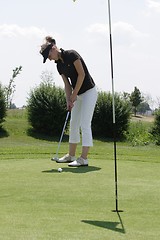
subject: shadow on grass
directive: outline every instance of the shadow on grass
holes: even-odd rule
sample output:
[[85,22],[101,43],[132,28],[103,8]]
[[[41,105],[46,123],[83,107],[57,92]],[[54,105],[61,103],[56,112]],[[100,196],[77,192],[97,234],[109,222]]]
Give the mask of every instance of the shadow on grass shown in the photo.
[[[27,135],[32,137],[36,139],[50,141],[59,142],[60,138],[60,136],[50,136],[46,134],[40,133],[39,133],[35,131],[31,128],[30,127],[27,131]],[[68,142],[68,135],[66,135],[64,134],[63,138],[63,142]]]
[[[94,140],[97,140],[103,142],[108,142],[109,143],[114,142],[114,138],[112,137],[108,137],[94,136]],[[116,142],[122,142],[126,139],[125,136],[120,136],[122,137],[117,137],[116,140]]]
[[81,222],[92,225],[94,226],[103,228],[118,232],[124,234],[126,233],[122,220],[119,213],[117,211],[118,219],[119,217],[119,222],[102,221],[92,220],[82,220]]
[[[99,171],[101,168],[93,166],[90,166],[86,167],[79,167],[77,168],[73,167],[69,167],[68,168],[66,167],[61,169],[63,170],[62,173],[64,172],[77,173],[84,173],[96,171]],[[59,173],[57,169],[53,169],[49,170],[45,170],[41,172],[43,173]]]
[[[31,127],[27,129],[27,135],[32,137],[36,139],[50,141],[59,142],[61,133],[60,132],[59,136],[52,136],[48,134],[43,133],[39,133],[35,131],[32,127]],[[98,136],[94,136],[94,140],[97,140],[103,142],[112,142],[115,140],[112,138],[102,137]],[[66,132],[66,134],[64,134],[62,141],[64,142],[68,142],[69,138],[69,136]],[[124,140],[123,138],[121,139],[117,139],[118,142],[120,142]]]
[[137,115],[133,115],[133,119],[134,118],[140,119],[144,117]]
[[[58,142],[59,142],[61,133],[57,136],[55,136],[43,133],[36,132],[32,127],[31,127],[27,129],[27,135],[32,137],[36,139],[49,141]],[[114,139],[110,137],[110,138],[108,137],[94,136],[94,140],[97,140],[103,142],[113,142],[114,140]],[[68,142],[69,140],[69,134],[66,132],[67,133],[63,135],[62,143],[63,142]],[[119,138],[116,139],[117,142],[121,142],[125,140],[125,138],[123,137]]]
[[7,137],[9,136],[9,134],[5,129],[0,127],[0,138]]

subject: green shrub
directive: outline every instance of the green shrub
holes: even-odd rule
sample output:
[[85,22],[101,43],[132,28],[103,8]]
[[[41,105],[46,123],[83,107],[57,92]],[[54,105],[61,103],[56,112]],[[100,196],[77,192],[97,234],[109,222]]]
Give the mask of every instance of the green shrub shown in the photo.
[[[112,99],[112,94],[110,93],[102,92],[102,91],[98,93],[98,97],[93,117],[92,124],[92,130],[94,135],[100,137],[108,138],[112,138],[113,136],[113,120]],[[116,93],[115,96],[115,117],[116,122],[115,126],[116,138],[119,139],[123,137],[124,133],[128,128],[128,126],[130,118],[130,108],[128,102],[124,100]]]
[[66,104],[65,93],[63,89],[59,87],[56,87],[53,83],[49,82],[42,82],[39,86],[30,92],[29,96],[27,109],[28,115],[28,120],[31,125],[36,132],[40,133],[44,133],[50,135],[59,135],[62,130],[62,127],[64,123],[66,115]]
[[2,123],[4,122],[6,114],[6,108],[5,97],[4,90],[0,82],[0,129],[2,127]]
[[159,145],[160,145],[160,109],[156,111],[155,115],[155,119],[151,132],[152,135],[156,144]]
[[129,126],[128,130],[125,135],[126,136],[126,140],[133,146],[139,146],[148,145],[151,141],[152,143],[152,138],[150,133],[149,132],[150,127],[147,123],[140,121],[136,121],[138,122],[131,122]]

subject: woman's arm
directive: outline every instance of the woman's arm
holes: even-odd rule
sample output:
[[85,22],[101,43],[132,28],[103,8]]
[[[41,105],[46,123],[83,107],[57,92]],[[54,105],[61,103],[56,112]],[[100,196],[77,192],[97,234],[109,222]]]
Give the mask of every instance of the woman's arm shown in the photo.
[[74,63],[74,65],[78,75],[76,85],[73,91],[72,92],[71,97],[70,95],[70,99],[73,103],[76,99],[77,97],[77,95],[81,87],[85,77],[85,73],[81,62],[78,58]]
[[72,88],[66,76],[62,74],[61,76],[64,82],[65,88],[66,97],[67,107],[67,108],[70,112],[73,107],[73,103],[70,99],[70,98],[72,94]]

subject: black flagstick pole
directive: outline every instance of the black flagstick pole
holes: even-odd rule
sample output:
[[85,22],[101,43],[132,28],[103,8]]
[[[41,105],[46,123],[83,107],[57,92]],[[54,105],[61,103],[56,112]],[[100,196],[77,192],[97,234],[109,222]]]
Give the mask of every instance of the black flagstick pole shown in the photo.
[[115,101],[114,84],[113,67],[113,62],[112,45],[112,39],[111,22],[111,17],[110,4],[110,0],[108,0],[108,7],[109,23],[109,27],[110,43],[110,54],[111,66],[111,70],[112,86],[112,100],[113,116],[113,129],[114,145],[114,153],[115,169],[115,195],[116,205],[116,209],[112,211],[115,212],[122,212],[122,210],[119,210],[118,207],[118,182],[117,165],[117,161],[116,144],[116,128],[115,123],[116,125],[115,116]]

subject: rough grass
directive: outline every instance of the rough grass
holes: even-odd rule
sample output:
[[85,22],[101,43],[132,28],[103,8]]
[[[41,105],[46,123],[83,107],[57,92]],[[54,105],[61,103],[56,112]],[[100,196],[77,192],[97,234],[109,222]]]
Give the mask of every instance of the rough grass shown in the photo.
[[150,144],[155,142],[155,140],[152,135],[151,132],[151,128],[152,130],[154,120],[154,116],[141,116],[137,115],[139,116],[132,116],[129,126],[128,130],[125,135],[127,142],[131,144],[133,146],[142,146]]
[[[0,239],[7,240],[48,240],[52,239],[59,240],[93,240],[97,239],[120,240],[156,240],[160,238],[160,231],[159,227],[160,215],[159,217],[160,208],[159,204],[160,194],[159,188],[160,182],[159,176],[160,148],[153,145],[132,147],[126,143],[117,143],[118,181],[118,197],[119,209],[125,211],[118,214],[111,211],[115,209],[114,164],[113,143],[94,140],[94,146],[90,153],[90,166],[86,168],[70,168],[65,164],[58,164],[50,161],[50,157],[54,155],[57,147],[57,139],[38,139],[27,135],[28,124],[27,124],[24,112],[9,112],[5,126],[7,134],[0,139],[0,167],[1,171],[0,178],[0,234]],[[66,153],[68,146],[67,142],[63,142],[60,151],[60,155]],[[63,173],[58,173],[57,168],[62,167]],[[77,151],[80,152],[80,146]]]

